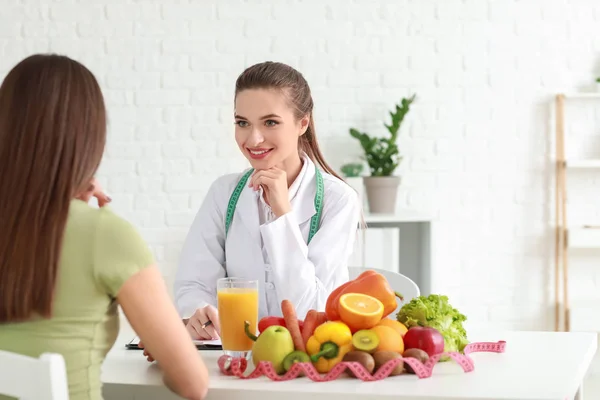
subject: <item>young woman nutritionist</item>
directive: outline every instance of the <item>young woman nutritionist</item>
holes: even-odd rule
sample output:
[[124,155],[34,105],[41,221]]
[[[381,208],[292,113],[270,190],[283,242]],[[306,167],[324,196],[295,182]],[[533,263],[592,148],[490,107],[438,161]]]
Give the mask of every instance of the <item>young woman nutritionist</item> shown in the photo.
[[[282,63],[266,62],[248,68],[237,79],[235,91],[235,139],[241,151],[253,168],[241,173],[224,175],[214,181],[194,220],[185,242],[175,283],[175,299],[177,307],[193,338],[219,338],[216,281],[224,276],[259,280],[259,318],[269,315],[281,316],[281,300],[288,299],[294,304],[299,318],[303,319],[309,308],[324,310],[328,295],[349,278],[347,266],[358,228],[361,210],[356,192],[335,174],[325,161],[318,146],[312,114],[313,102],[308,84],[298,71]],[[209,319],[214,324],[202,327]]]

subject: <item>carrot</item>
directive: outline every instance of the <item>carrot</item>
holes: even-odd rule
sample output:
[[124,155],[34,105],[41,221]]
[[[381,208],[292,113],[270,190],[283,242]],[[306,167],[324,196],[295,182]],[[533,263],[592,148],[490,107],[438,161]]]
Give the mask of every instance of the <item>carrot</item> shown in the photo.
[[287,329],[288,329],[292,337],[295,349],[301,351],[305,352],[306,351],[299,325],[296,312],[294,307],[291,301],[287,300],[283,300],[281,304],[283,317],[285,321]]
[[308,311],[304,321],[304,324],[302,332],[302,338],[305,345],[317,326],[318,318],[318,312],[313,309]]
[[317,319],[317,326],[322,324],[328,321],[327,317],[325,312],[318,312]]

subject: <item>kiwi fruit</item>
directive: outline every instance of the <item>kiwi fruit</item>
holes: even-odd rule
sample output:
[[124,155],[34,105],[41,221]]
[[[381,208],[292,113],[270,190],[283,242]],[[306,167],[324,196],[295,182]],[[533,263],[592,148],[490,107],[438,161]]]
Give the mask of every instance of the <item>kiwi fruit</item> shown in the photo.
[[299,351],[293,351],[286,356],[283,361],[283,367],[285,371],[286,372],[287,372],[292,368],[293,364],[297,363],[298,362],[311,362],[310,357],[305,352]]
[[[403,358],[413,358],[418,359],[421,363],[425,363],[429,358],[429,355],[424,351],[420,349],[416,348],[410,348],[412,349],[408,349],[403,352]],[[413,374],[415,373],[411,366],[407,363],[404,363],[404,367],[407,373]]]
[[[372,355],[367,352],[361,351],[351,351],[346,353],[342,361],[347,362],[357,362],[361,364],[371,375],[375,368],[375,361]],[[354,373],[347,367],[346,372],[350,377],[356,377]]]
[[[375,371],[379,370],[379,368],[390,360],[402,358],[402,357],[399,353],[392,351],[388,351],[380,350],[382,351],[377,351],[373,354],[373,358],[375,362]],[[391,371],[390,376],[394,376],[402,374],[404,370],[404,362],[401,362]]]
[[375,331],[367,330],[359,330],[353,334],[352,342],[354,349],[371,353],[375,351],[379,344],[379,338]]

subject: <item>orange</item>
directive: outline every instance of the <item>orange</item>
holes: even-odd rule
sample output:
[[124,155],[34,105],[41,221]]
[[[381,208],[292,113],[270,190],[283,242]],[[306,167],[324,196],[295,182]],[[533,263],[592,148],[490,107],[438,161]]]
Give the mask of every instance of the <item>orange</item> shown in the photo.
[[382,325],[378,325],[370,329],[375,332],[379,339],[379,344],[376,351],[391,351],[396,352],[400,354],[404,352],[404,344],[402,336],[394,329],[388,326]]
[[408,329],[405,325],[398,321],[390,318],[384,318],[376,325],[387,326],[393,328],[395,331],[399,333],[401,337],[405,337],[404,336]]
[[339,304],[339,312],[341,321],[348,325],[353,332],[357,330],[366,329],[373,327],[381,320],[384,309],[383,303],[375,297],[360,293],[346,293],[340,297]]

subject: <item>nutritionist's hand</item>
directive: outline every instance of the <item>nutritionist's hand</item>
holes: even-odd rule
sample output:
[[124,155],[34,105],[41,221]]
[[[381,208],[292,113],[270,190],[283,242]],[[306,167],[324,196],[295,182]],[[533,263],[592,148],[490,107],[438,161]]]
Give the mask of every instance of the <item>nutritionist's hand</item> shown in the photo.
[[[197,309],[195,313],[185,322],[186,328],[193,340],[203,340],[220,339],[220,327],[218,313],[215,307],[208,305],[202,308]],[[210,320],[210,324],[206,324],[209,322]]]
[[262,185],[265,195],[265,200],[270,206],[273,212],[277,218],[291,211],[291,205],[289,199],[287,176],[286,172],[278,168],[274,167],[266,170],[258,170],[254,172],[250,179],[249,187],[251,187],[255,190],[258,190]]
[[[212,305],[208,305],[202,308],[197,309],[193,316],[188,319],[183,321],[189,334],[193,340],[204,340],[219,339],[220,327],[217,310]],[[153,362],[154,358],[145,348],[141,340],[138,344],[139,347],[144,349],[143,355],[147,358],[148,362]],[[206,324],[210,321],[210,324]]]

